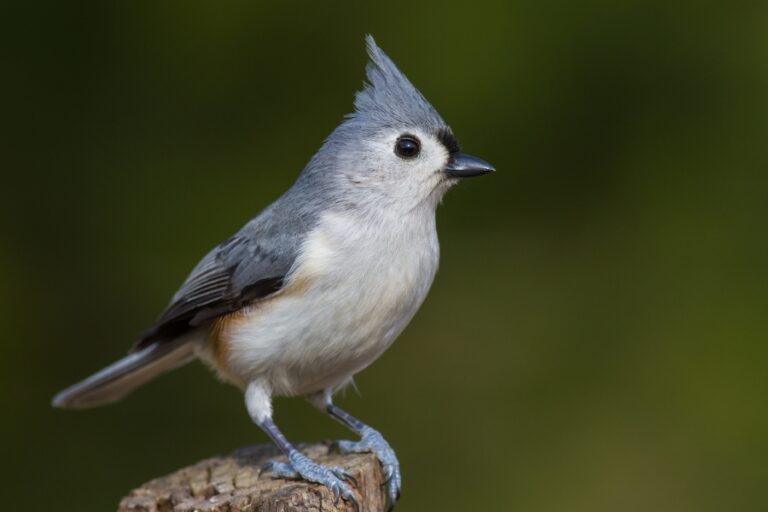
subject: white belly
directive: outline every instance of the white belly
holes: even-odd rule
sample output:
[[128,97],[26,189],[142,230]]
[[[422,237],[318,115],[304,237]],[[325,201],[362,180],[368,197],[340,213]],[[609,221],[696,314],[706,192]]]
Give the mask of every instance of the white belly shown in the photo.
[[383,353],[410,321],[425,298],[437,268],[439,253],[433,215],[416,219],[388,218],[362,224],[375,225],[375,229],[362,230],[360,221],[344,214],[326,214],[306,242],[302,253],[287,280],[285,288],[274,297],[252,306],[231,324],[227,339],[227,373],[242,385],[256,379],[265,379],[277,395],[305,394],[343,384]]

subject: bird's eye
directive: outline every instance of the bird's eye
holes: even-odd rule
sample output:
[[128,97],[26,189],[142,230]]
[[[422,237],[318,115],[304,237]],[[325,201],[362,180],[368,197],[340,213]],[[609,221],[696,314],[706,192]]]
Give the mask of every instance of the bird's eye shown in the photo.
[[420,149],[420,145],[419,141],[415,136],[409,135],[404,135],[399,137],[395,145],[395,153],[400,157],[406,159],[410,159],[418,156]]

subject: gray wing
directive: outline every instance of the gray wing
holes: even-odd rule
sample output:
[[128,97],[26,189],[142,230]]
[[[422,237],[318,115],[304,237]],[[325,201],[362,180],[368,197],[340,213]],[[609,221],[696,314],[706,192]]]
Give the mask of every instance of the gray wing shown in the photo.
[[260,222],[261,216],[234,236],[224,241],[204,257],[191,273],[155,324],[138,339],[132,350],[139,350],[154,342],[174,339],[190,329],[218,316],[233,312],[254,301],[272,294],[281,288],[285,277],[293,265],[305,232],[295,223],[279,222],[275,224]]

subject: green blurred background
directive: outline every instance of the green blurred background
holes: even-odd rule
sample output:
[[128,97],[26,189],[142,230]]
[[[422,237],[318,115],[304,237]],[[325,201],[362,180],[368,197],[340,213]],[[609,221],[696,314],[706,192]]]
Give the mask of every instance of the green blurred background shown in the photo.
[[[339,403],[384,432],[400,456],[405,480],[400,512],[423,510],[606,511],[768,511],[768,347],[766,343],[768,174],[768,4],[760,2],[475,1],[467,4],[398,2],[51,2],[5,3],[2,8],[3,98],[3,249],[0,253],[0,391],[3,504],[8,509],[99,511],[114,509],[120,496],[137,484],[208,456],[268,439],[248,419],[240,394],[196,363],[154,382],[117,405],[85,412],[53,411],[48,402],[55,392],[124,354],[134,337],[151,323],[197,260],[285,190],[351,105],[364,77],[364,34],[370,32],[453,127],[466,150],[497,165],[496,175],[464,183],[451,191],[437,214],[443,253],[440,272],[425,305],[398,342],[357,380],[362,396],[350,391]],[[276,419],[293,441],[348,437],[344,430],[297,399],[276,402]]]

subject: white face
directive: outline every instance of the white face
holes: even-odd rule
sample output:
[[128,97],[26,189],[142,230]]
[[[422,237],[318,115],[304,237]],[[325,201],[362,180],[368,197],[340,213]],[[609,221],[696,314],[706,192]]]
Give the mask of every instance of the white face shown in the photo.
[[363,141],[360,150],[355,152],[358,159],[353,168],[357,170],[354,175],[347,175],[348,179],[357,186],[376,193],[379,199],[398,207],[411,209],[425,202],[436,207],[445,192],[457,180],[446,177],[444,169],[450,158],[450,154],[445,146],[435,135],[416,128],[409,128],[401,130],[385,130],[375,137]]

